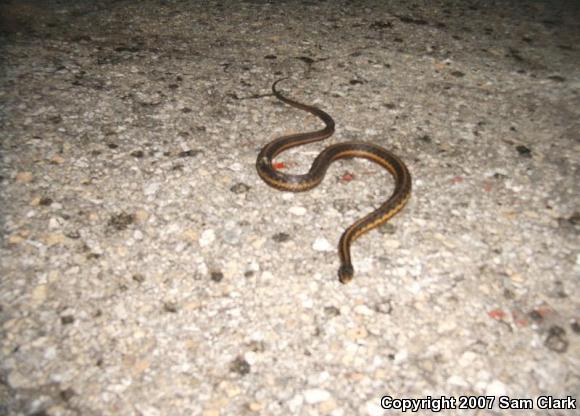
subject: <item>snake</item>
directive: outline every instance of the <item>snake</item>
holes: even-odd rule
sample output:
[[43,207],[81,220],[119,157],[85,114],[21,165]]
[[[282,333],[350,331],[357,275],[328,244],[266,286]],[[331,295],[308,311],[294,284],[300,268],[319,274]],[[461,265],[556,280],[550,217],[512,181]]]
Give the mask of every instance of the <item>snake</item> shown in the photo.
[[389,198],[376,209],[353,223],[343,232],[338,245],[338,253],[341,265],[338,270],[338,278],[341,283],[348,283],[353,279],[354,273],[351,256],[351,244],[363,234],[385,223],[395,215],[405,206],[411,195],[412,183],[411,176],[406,165],[398,156],[376,144],[356,141],[333,144],[322,150],[314,160],[308,172],[304,174],[291,174],[282,172],[273,165],[274,159],[283,152],[294,147],[327,139],[335,132],[335,122],[331,116],[317,107],[301,103],[281,94],[276,87],[288,77],[276,80],[271,87],[273,95],[282,102],[293,107],[307,112],[319,118],[325,124],[325,128],[315,131],[286,135],[275,139],[263,146],[257,157],[256,167],[259,177],[268,185],[280,191],[301,192],[311,190],[320,184],[324,178],[328,168],[334,161],[347,158],[364,158],[381,166],[393,176],[395,182],[394,189]]

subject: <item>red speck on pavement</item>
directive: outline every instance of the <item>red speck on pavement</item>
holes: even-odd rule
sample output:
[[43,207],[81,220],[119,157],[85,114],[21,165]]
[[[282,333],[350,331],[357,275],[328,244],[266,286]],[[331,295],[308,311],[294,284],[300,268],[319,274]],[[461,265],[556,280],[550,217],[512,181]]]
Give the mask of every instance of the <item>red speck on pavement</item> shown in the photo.
[[488,312],[488,316],[489,316],[494,319],[499,320],[500,320],[506,317],[506,313],[500,309],[495,309]]

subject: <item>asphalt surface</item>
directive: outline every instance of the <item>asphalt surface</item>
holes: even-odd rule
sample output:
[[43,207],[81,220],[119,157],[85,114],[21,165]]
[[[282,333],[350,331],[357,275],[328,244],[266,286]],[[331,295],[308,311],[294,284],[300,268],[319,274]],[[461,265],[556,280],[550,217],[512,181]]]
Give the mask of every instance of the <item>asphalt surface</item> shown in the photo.
[[[443,406],[448,415],[574,415],[580,384],[580,5],[571,1],[284,1],[14,1],[1,4],[0,134],[0,415],[388,415],[401,413],[400,406],[423,406],[423,414]],[[301,147],[278,156],[278,168],[302,174],[327,144],[353,140],[373,142],[396,153],[408,166],[414,181],[411,202],[386,225],[361,237],[353,246],[355,280],[344,286],[337,281],[337,244],[342,230],[390,196],[393,179],[376,165],[356,159],[334,163],[320,187],[300,195],[275,191],[259,179],[254,164],[260,148],[280,135],[316,130],[322,124],[309,114],[287,107],[269,94],[273,80],[291,77],[280,86],[284,94],[327,111],[337,123],[336,133],[327,142]]]

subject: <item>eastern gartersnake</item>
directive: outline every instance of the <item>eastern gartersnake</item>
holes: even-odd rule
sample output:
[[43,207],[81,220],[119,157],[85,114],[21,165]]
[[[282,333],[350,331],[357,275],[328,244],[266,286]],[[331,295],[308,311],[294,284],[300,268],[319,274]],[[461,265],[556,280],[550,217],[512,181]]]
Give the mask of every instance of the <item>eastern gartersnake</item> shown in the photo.
[[290,148],[309,143],[323,140],[333,135],[335,123],[330,115],[316,107],[300,103],[281,95],[276,89],[276,85],[285,78],[276,81],[272,86],[272,91],[275,97],[286,104],[308,112],[318,117],[326,124],[325,128],[317,131],[288,135],[275,139],[262,148],[257,159],[256,166],[258,174],[268,185],[283,191],[300,192],[309,190],[315,187],[322,181],[329,166],[333,161],[344,158],[359,157],[367,159],[384,167],[395,178],[395,188],[390,198],[374,211],[363,217],[347,228],[341,236],[338,249],[341,263],[338,273],[340,282],[347,283],[353,278],[354,270],[351,262],[350,247],[352,242],[366,232],[386,222],[404,207],[411,194],[411,176],[406,166],[401,159],[387,150],[371,143],[355,142],[345,142],[332,145],[323,150],[315,159],[308,173],[304,174],[287,174],[275,169],[272,164],[273,159],[282,152]]

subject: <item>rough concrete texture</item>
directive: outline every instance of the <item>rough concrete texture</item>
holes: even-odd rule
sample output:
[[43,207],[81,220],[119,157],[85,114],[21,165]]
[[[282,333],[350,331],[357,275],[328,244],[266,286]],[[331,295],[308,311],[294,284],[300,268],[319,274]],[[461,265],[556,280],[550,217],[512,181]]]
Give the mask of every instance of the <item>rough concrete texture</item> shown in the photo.
[[[575,409],[540,410],[539,396],[576,399],[580,388],[580,5],[574,1],[209,1],[14,1],[1,4],[1,123],[0,415],[392,415],[399,411],[381,409],[381,397],[428,398],[471,396],[494,397],[469,401],[472,410],[445,410],[446,415],[578,415]],[[270,189],[257,175],[254,164],[259,148],[277,136],[317,129],[322,123],[306,113],[287,107],[269,95],[271,82],[286,75],[292,78],[279,85],[286,95],[324,109],[337,121],[337,131],[330,140],[282,153],[278,160],[287,172],[304,172],[327,143],[355,140],[374,142],[398,154],[409,165],[414,185],[411,203],[388,224],[361,237],[352,247],[356,276],[348,286],[338,283],[336,245],[344,228],[382,202],[392,191],[392,178],[375,165],[356,159],[334,163],[321,186],[307,193],[291,194]],[[532,400],[532,410],[501,409],[499,396]]]

